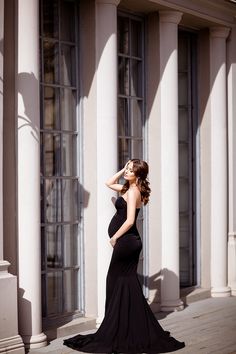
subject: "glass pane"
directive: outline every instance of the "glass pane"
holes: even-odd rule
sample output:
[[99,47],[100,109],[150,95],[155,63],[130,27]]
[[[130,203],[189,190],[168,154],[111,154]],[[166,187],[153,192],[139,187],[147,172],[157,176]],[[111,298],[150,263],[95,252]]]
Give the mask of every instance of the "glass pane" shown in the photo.
[[45,195],[46,201],[46,209],[45,214],[46,218],[45,222],[61,222],[61,181],[57,179],[46,179],[45,182],[46,186],[45,187],[46,191]]
[[182,212],[189,212],[189,183],[188,179],[180,179],[179,184],[179,211]]
[[180,228],[180,234],[181,236],[179,241],[180,243],[180,247],[184,247],[188,246],[189,242],[190,223],[189,219],[189,215],[188,213],[184,215],[180,215],[180,220],[179,218],[180,225],[179,230]]
[[52,315],[54,314],[61,313],[62,311],[62,272],[55,272],[51,273],[47,273],[48,288],[47,286],[48,294],[47,302],[48,304],[48,315]]
[[129,52],[129,20],[128,18],[120,17],[118,19],[118,52],[127,55]]
[[44,83],[49,83],[58,84],[59,82],[59,50],[58,43],[53,42],[45,40],[43,43],[44,57]]
[[143,130],[142,123],[142,101],[137,101],[139,100],[132,99],[131,102],[132,120],[132,136],[135,137],[142,137],[142,128]]
[[189,281],[189,272],[190,268],[189,249],[187,248],[180,248],[180,273],[181,281],[183,285],[182,286],[186,285],[184,284],[188,285]]
[[73,46],[65,45],[61,45],[61,84],[71,86],[75,86],[76,84],[76,79],[75,66],[76,68],[75,61],[75,47]]
[[138,60],[131,60],[131,77],[130,84],[131,92],[131,96],[140,97],[142,97],[143,96],[142,91],[142,62]]
[[75,5],[74,1],[68,0],[63,0],[65,1],[61,1],[61,24],[60,22],[61,28],[61,40],[71,41],[71,42],[75,41]]
[[119,57],[119,64],[118,62],[119,68],[119,94],[128,95],[129,95],[129,60],[125,58]]
[[138,57],[142,57],[142,24],[141,22],[132,20],[131,23],[131,55],[134,56]]
[[188,69],[188,40],[182,36],[178,43],[178,71],[187,71]]
[[63,207],[63,221],[66,222],[75,222],[77,221],[79,217],[78,212],[78,181],[76,180],[66,180],[66,179],[62,181],[62,187]]
[[47,291],[46,276],[45,274],[42,274],[41,281],[41,290],[42,298],[41,296],[42,300],[42,317],[46,317],[47,315],[47,300],[46,295]]
[[59,124],[58,120],[59,116],[59,89],[57,89],[49,87],[44,87],[44,129],[52,129],[54,130],[59,129]]
[[132,140],[132,158],[137,158],[142,159],[143,153],[143,151],[142,140]]
[[188,124],[189,122],[188,110],[184,108],[183,109],[179,109],[179,130],[178,128],[179,134],[179,141],[185,141],[187,142],[189,138]]
[[128,160],[132,158],[131,153],[131,141],[128,139],[119,139],[118,144],[119,142],[119,167],[122,168],[123,168],[125,164]]
[[61,226],[55,225],[51,225],[53,226],[47,226],[45,229],[45,234],[47,245],[47,267],[50,268],[61,268],[63,264],[62,253],[61,231]]
[[180,143],[182,144],[179,144],[179,175],[182,177],[188,177],[189,175],[189,148],[188,144],[184,143]]
[[76,141],[77,137],[78,136],[74,135],[63,134],[62,137],[62,175],[65,176],[69,176],[76,175],[76,158],[75,160],[76,154]]
[[78,245],[79,247],[78,232],[78,226],[76,225],[65,225],[64,228],[64,266],[67,267],[74,266],[78,266],[80,263],[79,256],[79,252]]
[[65,130],[69,130],[71,131],[76,129],[76,92],[75,90],[65,89],[61,89],[61,121],[62,129]]
[[78,271],[76,270],[66,270],[64,273],[64,285],[65,311],[70,312],[74,311],[74,310],[78,309],[78,299],[77,301],[78,293]]
[[180,73],[179,76],[179,105],[186,106],[188,105],[188,75],[184,73]]
[[46,266],[46,240],[45,229],[43,226],[41,229],[41,270],[45,270]]
[[42,177],[42,173],[41,172],[40,187],[40,200],[41,210],[40,208],[41,212],[41,222],[44,222],[45,217],[44,214],[45,210],[44,205],[44,193],[45,195],[44,186],[44,181]]
[[58,0],[53,0],[49,1],[47,0],[43,0],[43,35],[46,37],[50,37],[57,38],[58,36],[59,30],[59,26],[58,7]]
[[44,160],[45,166],[44,170],[45,176],[56,176],[60,175],[60,135],[53,134],[49,134],[45,133],[44,136]]
[[130,124],[130,120],[128,116],[128,103],[127,99],[121,98],[119,98],[118,103],[118,135],[121,136],[130,136],[131,134]]

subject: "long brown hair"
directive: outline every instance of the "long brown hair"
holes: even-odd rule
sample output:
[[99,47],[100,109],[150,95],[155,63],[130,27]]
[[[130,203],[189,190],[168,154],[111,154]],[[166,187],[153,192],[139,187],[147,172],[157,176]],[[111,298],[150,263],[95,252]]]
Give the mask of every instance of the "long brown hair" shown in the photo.
[[[149,182],[147,179],[147,177],[149,169],[148,165],[145,161],[138,159],[132,159],[129,161],[133,163],[133,171],[135,175],[137,178],[137,185],[140,191],[141,195],[141,200],[144,204],[145,205],[148,203],[151,190],[149,186]],[[129,188],[129,183],[130,182],[126,181],[122,188],[121,193],[121,194],[125,194],[126,192]]]

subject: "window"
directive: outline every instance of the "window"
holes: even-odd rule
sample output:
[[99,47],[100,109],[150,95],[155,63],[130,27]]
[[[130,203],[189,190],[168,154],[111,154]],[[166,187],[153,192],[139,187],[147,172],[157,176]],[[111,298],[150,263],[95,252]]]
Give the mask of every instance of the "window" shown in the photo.
[[78,102],[79,93],[78,76],[78,2],[74,0],[41,0],[40,5],[41,16],[40,25],[41,90],[41,218],[42,273],[42,293],[43,315],[46,324],[63,316],[82,313],[81,263],[80,201],[80,195],[79,140],[80,134]]
[[[120,13],[118,17],[118,154],[119,168],[121,169],[130,158],[137,158],[144,159],[145,149],[145,123],[144,106],[145,102],[144,95],[144,22],[143,18],[129,15],[125,13]],[[141,209],[137,222],[140,234],[143,239],[143,253],[141,254],[138,271],[141,276],[145,275],[147,266],[145,257],[146,251],[145,225],[143,219],[143,210]]]
[[197,221],[196,217],[197,183],[198,166],[197,155],[198,149],[197,126],[197,92],[196,87],[197,73],[196,60],[197,36],[193,33],[185,31],[179,31],[179,38],[178,63],[179,92],[179,198],[180,252],[180,282],[181,286],[192,286],[196,284],[196,253]]
[[118,68],[119,72],[118,97],[118,127],[119,159],[119,166],[121,167],[126,163],[129,158],[143,158],[144,142],[144,84],[143,80],[144,68],[144,56],[143,39],[144,25],[142,20],[137,18],[132,18],[122,15],[118,16]]

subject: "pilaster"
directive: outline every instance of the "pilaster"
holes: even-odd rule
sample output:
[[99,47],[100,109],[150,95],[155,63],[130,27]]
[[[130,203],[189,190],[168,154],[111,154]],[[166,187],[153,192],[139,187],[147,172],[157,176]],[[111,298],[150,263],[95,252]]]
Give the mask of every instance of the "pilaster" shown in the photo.
[[21,338],[18,333],[18,321],[17,298],[17,278],[8,272],[8,268],[10,264],[8,261],[3,260],[4,256],[3,247],[4,240],[3,239],[3,230],[4,232],[3,223],[3,130],[3,115],[4,93],[4,21],[5,23],[4,14],[4,1],[0,0],[0,353],[24,354],[24,345]]
[[114,193],[105,186],[105,182],[109,176],[115,173],[117,166],[117,69],[117,6],[119,2],[114,0],[108,1],[96,0],[96,58],[97,74],[96,78],[97,82],[97,227],[98,261],[97,265],[98,297],[98,316],[97,323],[100,323],[104,315],[106,290],[106,276],[112,251],[107,232],[108,224],[114,212],[111,198]]
[[236,297],[236,138],[236,119],[235,121],[236,113],[236,104],[235,100],[236,94],[236,48],[235,44],[236,38],[236,28],[232,28],[229,39],[227,42],[227,71],[228,75],[227,79],[228,107],[228,209],[229,213],[228,218],[228,231],[229,229],[228,238],[228,284],[231,289],[231,294]]
[[18,257],[19,291],[19,327],[20,333],[24,341],[26,348],[37,348],[47,345],[46,336],[42,333],[41,290],[41,262],[40,251],[41,247],[40,236],[40,118],[39,95],[39,25],[38,21],[39,17],[38,0],[18,0],[18,71],[17,75],[18,109],[17,143],[18,163],[17,167],[18,183]]
[[211,284],[212,288],[211,293],[213,297],[230,296],[230,289],[227,285],[227,194],[227,124],[226,91],[226,39],[229,33],[229,29],[224,27],[214,27],[210,29],[210,77],[211,93],[210,97],[211,115]]
[[182,13],[173,11],[160,11],[159,15],[160,37],[160,108],[161,112],[160,116],[161,122],[161,196],[161,212],[162,256],[161,306],[161,311],[168,311],[183,309],[183,304],[180,299],[179,284],[179,187],[178,183],[179,179],[178,164],[178,65],[177,61],[178,53],[178,24],[182,18]]

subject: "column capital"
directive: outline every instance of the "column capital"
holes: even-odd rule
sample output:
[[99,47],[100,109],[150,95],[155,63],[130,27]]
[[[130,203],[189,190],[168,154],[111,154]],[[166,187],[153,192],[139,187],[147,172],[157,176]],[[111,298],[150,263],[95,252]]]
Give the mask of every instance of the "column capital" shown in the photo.
[[230,32],[230,28],[226,27],[222,27],[218,26],[217,27],[213,26],[215,27],[210,27],[210,36],[212,37],[223,38],[227,39],[228,36]]
[[118,6],[120,2],[120,0],[96,0],[96,3],[99,4],[106,4]]
[[181,21],[183,13],[182,13],[178,11],[174,11],[162,10],[160,11],[159,12],[159,16],[160,22],[172,23],[177,24]]

